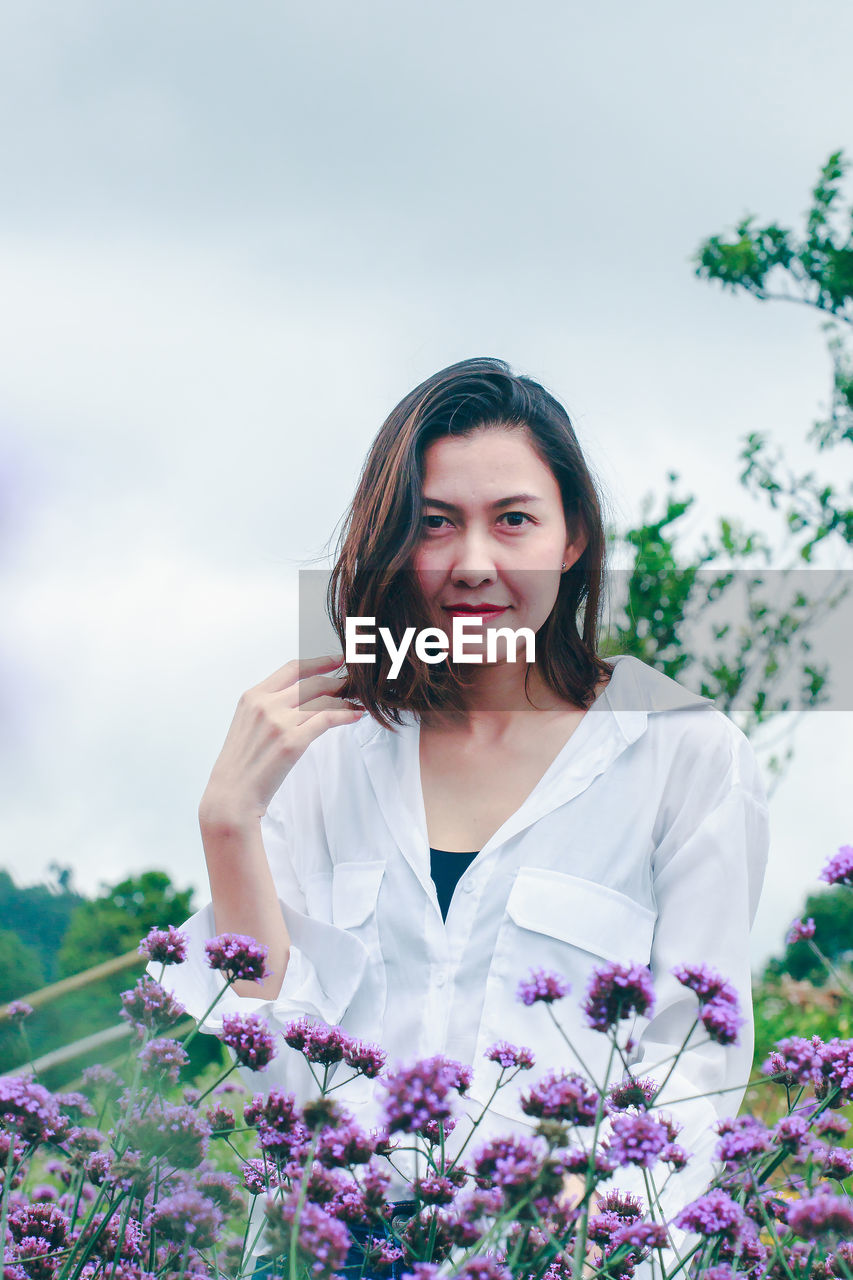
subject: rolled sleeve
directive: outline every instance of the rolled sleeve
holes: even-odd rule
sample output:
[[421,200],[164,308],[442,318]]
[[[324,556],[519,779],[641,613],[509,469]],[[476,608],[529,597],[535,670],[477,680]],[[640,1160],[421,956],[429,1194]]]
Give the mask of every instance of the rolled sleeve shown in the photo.
[[[224,1017],[233,1013],[261,1015],[275,1033],[296,1017],[308,1016],[333,1025],[340,1023],[364,978],[369,952],[359,937],[310,911],[304,888],[312,876],[331,875],[320,806],[313,802],[318,795],[316,773],[305,756],[288,776],[261,821],[261,833],[282,915],[291,940],[288,962],[278,994],[273,999],[238,995],[219,972],[208,967],[204,946],[217,935],[213,905],[209,902],[180,926],[188,938],[188,956],[184,963],[162,968],[156,961],[148,964],[148,972],[180,1001],[203,1032],[220,1036]],[[277,1059],[263,1077],[264,1083],[293,1087],[298,1082],[307,1087],[309,1082],[301,1056],[281,1045]],[[290,835],[297,830],[301,834],[298,841]]]

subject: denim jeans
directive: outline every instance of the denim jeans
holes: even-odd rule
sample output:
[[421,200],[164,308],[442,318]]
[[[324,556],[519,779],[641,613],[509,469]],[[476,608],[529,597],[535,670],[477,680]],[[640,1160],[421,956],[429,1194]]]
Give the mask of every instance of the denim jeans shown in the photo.
[[[393,1242],[393,1236],[387,1224],[382,1227],[357,1224],[350,1224],[349,1229],[353,1239],[344,1266],[337,1270],[336,1275],[351,1280],[380,1280],[365,1262],[364,1249],[371,1234],[376,1242],[383,1238]],[[267,1255],[258,1258],[251,1280],[263,1280],[276,1275],[273,1256]],[[409,1218],[416,1209],[416,1201],[392,1202],[393,1217],[399,1214]],[[394,1262],[391,1272],[385,1271],[381,1280],[399,1280],[403,1267],[402,1262]]]

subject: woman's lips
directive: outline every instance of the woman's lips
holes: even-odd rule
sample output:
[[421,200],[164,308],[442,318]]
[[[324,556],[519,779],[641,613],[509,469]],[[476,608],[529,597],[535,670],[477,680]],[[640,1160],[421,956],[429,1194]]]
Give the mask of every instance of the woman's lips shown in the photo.
[[477,618],[491,618],[496,617],[506,611],[506,607],[495,609],[455,609],[451,607],[443,607],[444,611],[452,617]]

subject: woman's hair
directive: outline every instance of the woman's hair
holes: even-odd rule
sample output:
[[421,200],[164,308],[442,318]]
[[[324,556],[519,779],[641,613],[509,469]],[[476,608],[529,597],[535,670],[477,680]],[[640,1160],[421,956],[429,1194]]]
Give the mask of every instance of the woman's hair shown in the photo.
[[[524,429],[528,441],[559,482],[567,527],[575,535],[582,529],[589,539],[581,556],[563,575],[553,611],[536,635],[536,667],[548,686],[561,697],[586,708],[592,702],[599,679],[614,669],[597,654],[600,600],[605,564],[605,539],[599,497],[566,410],[537,381],[513,374],[503,360],[475,357],[452,365],[423,381],[393,409],[376,436],[365,461],[353,499],[346,514],[327,591],[326,607],[344,650],[346,617],[375,617],[377,626],[387,626],[398,645],[406,626],[434,627],[410,561],[422,537],[424,453],[433,440],[446,436],[460,437],[488,427]],[[359,701],[384,727],[402,723],[400,712],[463,711],[466,673],[448,659],[438,664],[405,661],[395,682],[387,679],[392,662],[383,644],[377,644],[375,662],[348,665],[342,698]],[[578,630],[578,612],[583,603],[582,629]]]

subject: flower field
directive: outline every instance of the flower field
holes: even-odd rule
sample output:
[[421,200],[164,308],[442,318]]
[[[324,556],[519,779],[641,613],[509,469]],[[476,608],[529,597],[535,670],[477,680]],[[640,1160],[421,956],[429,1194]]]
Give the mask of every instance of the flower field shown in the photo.
[[[790,985],[756,996],[757,1068],[741,1114],[716,1125],[714,1181],[669,1218],[662,1210],[662,1189],[676,1184],[694,1156],[679,1140],[679,1126],[659,1099],[679,1055],[654,1080],[631,1075],[626,1030],[630,1018],[654,1009],[652,974],[641,966],[608,965],[596,970],[585,994],[571,993],[561,975],[537,969],[519,977],[517,997],[525,1005],[543,1004],[559,1026],[561,1002],[579,998],[588,1025],[608,1041],[611,1061],[623,1065],[622,1080],[605,1088],[575,1069],[538,1072],[531,1049],[501,1041],[486,1051],[497,1070],[496,1091],[519,1086],[530,1133],[483,1137],[475,1120],[452,1158],[446,1140],[462,1122],[459,1104],[471,1082],[471,1067],[440,1055],[389,1069],[382,1049],[308,1017],[292,1021],[278,1043],[257,1014],[234,1014],[222,1020],[222,1059],[190,1074],[197,1026],[180,1038],[174,1034],[186,1011],[146,974],[120,997],[131,1048],[110,1063],[86,1067],[75,1089],[51,1091],[28,1069],[0,1078],[0,1220],[6,1280],[179,1280],[184,1277],[407,1277],[418,1280],[457,1275],[475,1280],[566,1280],[570,1277],[706,1277],[711,1280],[853,1276],[853,1161],[849,1114],[853,1100],[852,994],[846,974],[833,967],[828,995],[802,1010],[813,1025],[789,1026],[795,1003]],[[736,1043],[742,1018],[730,983],[706,966],[682,966],[673,972],[695,1003],[694,1035],[711,1046]],[[207,963],[230,984],[264,978],[266,949],[240,935],[223,935],[207,943]],[[301,1054],[316,1082],[315,1096],[300,1105],[283,1089],[262,1089],[263,1073],[278,1054]],[[366,1131],[334,1096],[342,1078],[374,1080],[381,1100],[381,1123]],[[186,941],[172,926],[148,932],[139,952],[161,967],[184,962]],[[415,1148],[419,1162],[405,1202],[390,1200],[391,1172],[402,1152]],[[853,892],[853,849],[845,846],[825,868],[824,878],[839,895]],[[20,1000],[5,1009],[24,1038],[33,1012]],[[234,1075],[238,1065],[258,1077],[258,1091],[248,1093]],[[614,1189],[627,1171],[645,1188],[644,1196]],[[806,920],[796,936],[821,954]]]

